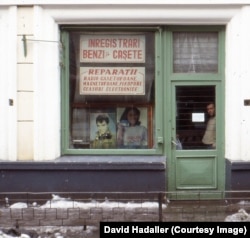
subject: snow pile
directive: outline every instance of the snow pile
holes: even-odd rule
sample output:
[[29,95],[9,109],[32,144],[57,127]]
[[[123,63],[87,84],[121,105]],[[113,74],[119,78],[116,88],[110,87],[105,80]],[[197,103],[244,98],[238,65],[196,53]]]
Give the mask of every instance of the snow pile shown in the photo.
[[14,205],[9,206],[10,208],[17,209],[28,208],[28,204],[26,203],[19,202],[17,203],[12,204]]
[[[95,200],[91,200],[90,202],[80,202],[72,200],[69,198],[65,198],[52,194],[52,199],[48,201],[43,205],[39,206],[35,203],[34,203],[30,206],[36,206],[40,208],[42,209],[49,208],[65,208],[63,209],[72,208],[81,208],[85,209],[94,208],[102,208],[107,210],[110,209],[118,207],[120,208],[131,209],[140,208],[157,209],[159,205],[158,202],[141,202],[143,203],[129,202],[125,203],[121,202],[113,202],[109,201],[106,197],[103,202],[99,202]],[[29,204],[19,202],[9,206],[11,208],[27,208]],[[167,207],[164,203],[161,207],[165,208]]]
[[237,213],[227,216],[225,219],[226,222],[250,222],[250,216],[244,209],[240,209]]
[[97,227],[93,226],[87,226],[87,229],[84,230],[82,226],[66,227],[46,226],[44,227],[33,227],[28,229],[30,230],[26,230],[10,229],[8,230],[6,229],[2,231],[0,229],[0,238],[83,238],[81,237],[88,238],[99,238],[99,231]]
[[0,229],[0,238],[11,238],[15,237],[20,238],[30,238],[30,236],[25,234],[21,234],[20,236],[14,236],[3,233]]

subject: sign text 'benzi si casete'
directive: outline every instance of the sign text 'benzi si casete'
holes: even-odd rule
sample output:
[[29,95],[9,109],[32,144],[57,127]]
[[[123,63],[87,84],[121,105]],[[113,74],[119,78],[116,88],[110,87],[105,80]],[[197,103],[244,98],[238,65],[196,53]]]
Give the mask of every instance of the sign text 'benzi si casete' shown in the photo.
[[83,95],[101,95],[99,94],[106,95],[145,95],[145,67],[80,67],[80,94]]
[[85,63],[96,63],[100,62],[105,63],[145,63],[145,35],[138,35],[134,34],[128,35],[111,35],[113,34],[107,35],[99,34],[97,35],[81,35],[80,42],[80,62]]

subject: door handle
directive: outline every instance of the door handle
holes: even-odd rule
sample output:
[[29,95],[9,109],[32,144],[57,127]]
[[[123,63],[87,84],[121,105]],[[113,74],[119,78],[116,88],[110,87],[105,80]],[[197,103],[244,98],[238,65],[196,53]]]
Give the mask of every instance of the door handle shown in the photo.
[[173,143],[171,144],[177,146],[177,144],[174,140],[170,141]]
[[181,150],[183,149],[182,144],[179,139],[174,140],[172,137],[171,143],[172,145],[172,149]]
[[176,148],[177,144],[173,138],[172,137],[171,144],[172,150],[174,150]]

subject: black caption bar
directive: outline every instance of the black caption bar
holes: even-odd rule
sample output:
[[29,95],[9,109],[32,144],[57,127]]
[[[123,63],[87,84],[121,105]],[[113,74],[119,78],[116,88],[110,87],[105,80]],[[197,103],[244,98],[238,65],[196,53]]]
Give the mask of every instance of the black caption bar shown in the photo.
[[100,238],[125,237],[155,237],[159,238],[162,237],[198,237],[228,237],[249,237],[250,231],[250,222],[100,222]]

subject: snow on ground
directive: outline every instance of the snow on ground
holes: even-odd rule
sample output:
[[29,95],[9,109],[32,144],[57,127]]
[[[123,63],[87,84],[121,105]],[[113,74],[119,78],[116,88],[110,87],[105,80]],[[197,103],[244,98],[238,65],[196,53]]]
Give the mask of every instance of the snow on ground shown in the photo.
[[[81,208],[86,209],[99,207],[105,210],[108,210],[117,207],[128,209],[143,208],[147,208],[158,209],[158,202],[141,202],[143,203],[129,202],[125,203],[121,202],[112,202],[107,199],[106,198],[104,202],[100,202],[93,200],[89,202],[82,202],[74,201],[69,198],[63,198],[57,195],[52,195],[52,199],[48,201],[44,204],[39,206],[34,202],[33,204],[29,204],[20,202],[9,205],[9,208],[28,208],[29,206],[38,207],[42,209],[47,208]],[[79,238],[83,237],[90,238],[99,238],[98,228],[94,226],[80,227],[47,227],[33,227],[32,230],[36,232],[32,233],[20,230],[20,234],[15,233],[15,229],[10,229],[6,231],[6,229],[0,230],[0,238],[64,238]],[[240,209],[237,213],[230,215],[225,218],[225,222],[231,222],[250,221],[250,215],[244,209]],[[241,201],[238,205],[243,205],[249,204],[249,202]],[[163,208],[167,207],[163,203]],[[6,202],[8,202],[8,198],[6,198]]]
[[[22,203],[24,202],[18,202],[11,205],[8,204],[9,202],[8,198],[6,198],[6,203],[9,208],[15,209],[19,209],[31,207],[35,207],[43,209],[48,208],[81,208],[85,209],[96,208],[101,208],[104,210],[109,210],[116,207],[123,208],[127,210],[138,208],[158,209],[158,202],[144,202],[140,203],[132,202],[116,202],[110,201],[106,198],[103,202],[92,200],[89,202],[81,202],[75,201],[69,198],[64,198],[57,195],[52,195],[52,199],[48,201],[44,204],[39,207],[35,201],[33,204]],[[31,238],[35,237],[40,238],[73,238],[88,237],[95,238],[99,237],[98,228],[94,226],[87,226],[85,230],[83,227],[37,227],[31,229],[36,231],[36,234],[40,234],[42,235],[32,237],[29,233],[24,232],[20,235],[17,236],[14,229],[13,230],[9,229],[8,231],[0,230],[0,238]],[[163,209],[167,205],[163,204]]]
[[240,209],[237,213],[230,215],[225,218],[225,222],[250,222],[250,214],[247,213],[244,209]]
[[113,202],[109,201],[106,197],[104,202],[99,202],[95,200],[93,200],[87,203],[85,202],[81,202],[73,201],[69,198],[60,198],[62,197],[56,195],[52,195],[52,199],[51,201],[47,201],[45,205],[40,206],[40,208],[73,208],[71,207],[78,208],[86,208],[84,209],[100,207],[100,208],[106,209],[111,209],[117,207],[121,208],[122,207],[128,209],[132,209],[140,207],[145,208],[158,208],[159,205],[158,202],[144,202],[140,203],[130,202],[125,203],[119,202]]
[[[48,201],[43,205],[39,206],[34,202],[32,205],[34,207],[38,207],[42,209],[47,208],[82,208],[86,209],[93,208],[99,208],[108,209],[106,210],[111,209],[115,207],[130,209],[134,209],[139,207],[142,208],[158,208],[159,205],[158,202],[141,202],[143,203],[129,202],[125,203],[121,202],[113,202],[109,201],[106,197],[104,202],[99,202],[95,200],[91,200],[90,202],[80,202],[72,200],[69,198],[63,198],[57,195],[52,195],[52,199]],[[28,208],[29,204],[20,202],[19,203],[15,203],[9,206],[9,208]],[[163,209],[165,205],[166,206],[167,205],[163,204]]]
[[[11,233],[13,230],[9,229],[8,231],[7,228],[5,234],[4,232],[0,230],[0,238],[99,238],[99,231],[97,227],[93,226],[88,226],[86,230],[82,229],[84,228],[80,226],[72,227],[66,227],[46,226],[44,227],[33,227],[23,231],[21,229],[20,233],[22,233],[19,235]],[[16,229],[15,232],[13,233],[16,233]]]

